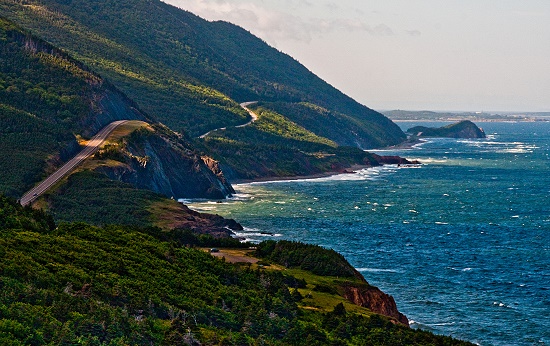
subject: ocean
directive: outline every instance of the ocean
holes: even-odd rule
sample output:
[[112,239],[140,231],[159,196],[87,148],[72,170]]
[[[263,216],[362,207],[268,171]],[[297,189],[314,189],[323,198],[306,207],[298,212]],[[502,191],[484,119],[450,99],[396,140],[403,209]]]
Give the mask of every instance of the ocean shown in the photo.
[[[238,220],[246,229],[238,235],[252,241],[271,239],[288,239],[317,244],[340,252],[363,274],[369,283],[394,296],[400,311],[410,319],[412,328],[418,328],[484,345],[550,345],[550,122],[491,123],[479,123],[488,135],[487,139],[431,139],[410,149],[374,152],[384,155],[397,155],[422,161],[422,165],[407,167],[387,166],[361,170],[353,174],[343,174],[317,179],[255,183],[236,185],[237,196],[220,204],[213,201],[192,201],[189,206],[195,210],[215,213]],[[421,122],[398,123],[405,129],[416,125],[441,126],[447,123]]]

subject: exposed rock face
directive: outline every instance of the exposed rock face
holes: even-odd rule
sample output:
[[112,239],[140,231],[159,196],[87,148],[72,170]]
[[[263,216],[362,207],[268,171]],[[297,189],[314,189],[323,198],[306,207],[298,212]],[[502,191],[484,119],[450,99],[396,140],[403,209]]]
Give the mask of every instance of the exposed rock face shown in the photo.
[[375,287],[366,285],[362,287],[358,286],[345,286],[344,289],[345,290],[344,297],[353,303],[360,306],[367,308],[376,313],[390,317],[402,324],[409,326],[409,322],[406,316],[398,311],[394,298]]
[[179,216],[174,219],[174,223],[171,228],[189,229],[195,233],[202,234],[208,234],[216,238],[226,238],[231,237],[235,234],[231,231],[236,231],[243,230],[243,227],[233,219],[226,219],[218,215],[197,212],[190,209],[186,205],[181,205],[182,211]]
[[406,131],[413,136],[420,137],[437,137],[460,138],[485,138],[486,136],[483,130],[476,125],[472,122],[466,120],[453,124],[438,128],[430,128],[422,126],[417,126],[410,129]]
[[130,135],[122,150],[124,158],[125,165],[115,167],[107,166],[100,167],[98,171],[107,174],[110,178],[132,184],[138,188],[148,189],[176,199],[181,198],[198,198],[223,199],[235,192],[232,187],[226,180],[216,161],[206,157],[202,158],[186,146],[184,142],[179,140],[176,135],[165,128],[156,127],[154,132],[147,130],[139,130]]
[[227,180],[220,166],[219,162],[208,156],[201,156],[201,158],[204,163],[215,175],[218,179],[227,189],[230,193],[234,193],[235,192],[230,184]]

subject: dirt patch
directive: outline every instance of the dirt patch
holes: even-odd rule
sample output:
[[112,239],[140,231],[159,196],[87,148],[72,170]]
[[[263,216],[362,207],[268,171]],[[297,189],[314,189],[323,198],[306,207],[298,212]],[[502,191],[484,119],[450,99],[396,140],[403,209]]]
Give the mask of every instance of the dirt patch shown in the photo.
[[253,252],[253,250],[245,250],[239,249],[235,250],[229,249],[219,249],[218,252],[210,252],[210,249],[204,249],[205,251],[209,251],[212,256],[222,258],[220,257],[224,257],[227,262],[232,263],[250,263],[254,264],[260,261],[256,258],[246,255]]

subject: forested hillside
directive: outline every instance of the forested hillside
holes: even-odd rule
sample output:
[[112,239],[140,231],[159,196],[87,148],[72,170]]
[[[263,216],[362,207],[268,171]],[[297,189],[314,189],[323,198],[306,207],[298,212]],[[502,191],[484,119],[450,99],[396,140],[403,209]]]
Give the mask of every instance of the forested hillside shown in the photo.
[[460,138],[486,138],[486,135],[482,129],[472,122],[468,120],[464,120],[462,121],[437,128],[421,126],[417,126],[410,128],[406,132],[414,136],[421,137],[437,137]]
[[[132,101],[110,84],[69,55],[5,19],[0,18],[0,138],[0,192],[16,198],[56,169],[80,150],[79,141],[87,139],[108,123],[120,119],[148,119]],[[214,161],[206,157],[201,157],[183,137],[158,124],[135,121],[116,131],[120,138],[111,139],[107,148],[102,148],[94,160],[90,159],[78,168],[81,172],[61,181],[42,198],[36,206],[50,211],[56,220],[85,221],[98,225],[111,223],[169,228],[183,225],[198,232],[227,236],[227,227],[233,227],[226,220],[196,213],[167,198],[174,197],[196,197],[223,198],[233,191]],[[147,126],[150,130],[139,131],[140,126]]]
[[[241,28],[226,22],[208,22],[190,13],[155,0],[110,0],[95,2],[80,0],[67,1],[55,0],[0,0],[0,9],[4,15],[39,34],[49,41],[69,51],[111,81],[128,95],[139,103],[140,107],[177,131],[187,131],[193,138],[212,129],[244,123],[247,115],[236,103],[247,101],[275,101],[289,103],[305,102],[349,118],[338,123],[342,131],[353,138],[352,144],[367,148],[396,144],[406,137],[398,127],[382,115],[359,104],[320,79],[295,60],[271,47]],[[322,122],[331,122],[330,118],[314,116],[303,122],[312,125],[311,131]],[[351,144],[340,135],[333,139],[327,131],[321,134],[340,144]],[[302,113],[291,113],[296,118],[300,118]],[[352,134],[358,128],[362,131],[357,135]],[[294,112],[289,105],[284,111]]]
[[18,196],[58,165],[79,150],[75,134],[89,136],[111,121],[121,119],[146,119],[145,115],[136,110],[133,103],[100,77],[65,53],[0,17],[0,124],[0,192],[13,196]]
[[[200,244],[208,245],[208,240],[181,230],[164,232],[157,228],[110,226],[100,228],[81,223],[56,225],[52,218],[42,212],[23,207],[0,195],[0,324],[0,344],[5,345],[185,345],[301,345],[305,343],[313,345],[462,345],[467,343],[394,324],[387,318],[357,307],[362,313],[347,311],[342,303],[327,310],[300,308],[303,298],[296,288],[307,284],[280,271],[230,264],[191,246]],[[292,249],[321,256],[327,251],[320,248],[295,244]],[[328,256],[325,261],[335,260],[349,266],[345,260]],[[318,277],[329,282],[337,278]],[[331,297],[326,292],[315,296]]]

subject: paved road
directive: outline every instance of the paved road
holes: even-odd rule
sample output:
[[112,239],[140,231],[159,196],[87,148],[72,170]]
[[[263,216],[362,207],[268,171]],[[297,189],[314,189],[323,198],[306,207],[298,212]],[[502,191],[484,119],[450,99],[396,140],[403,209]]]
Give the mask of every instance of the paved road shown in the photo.
[[85,148],[72,159],[67,162],[60,168],[32,189],[23,195],[23,196],[20,200],[20,204],[24,206],[29,204],[35,200],[63,177],[74,169],[78,165],[87,158],[96,152],[113,130],[117,127],[127,122],[129,120],[123,120],[117,121],[111,123],[106,126],[90,140]]
[[[258,102],[259,101],[252,101],[250,102],[245,102],[240,104],[240,106],[246,110],[249,114],[251,116],[251,120],[246,123],[241,125],[235,126],[236,128],[240,128],[248,126],[254,122],[258,119],[257,115],[248,108],[247,107]],[[200,136],[199,137],[199,138],[203,138],[207,136],[211,133],[220,130],[225,130],[226,128],[227,127],[224,127],[220,128],[214,129]]]

